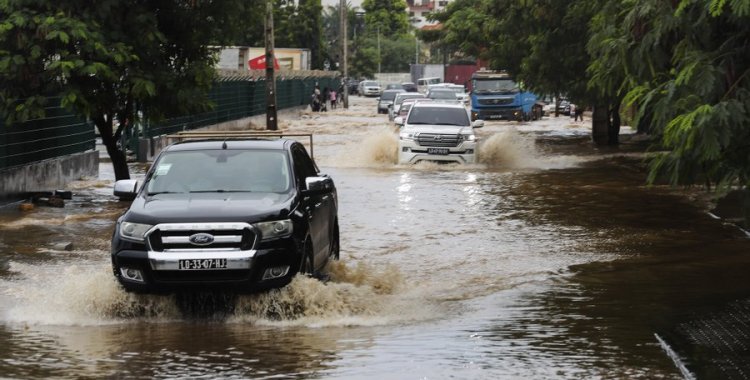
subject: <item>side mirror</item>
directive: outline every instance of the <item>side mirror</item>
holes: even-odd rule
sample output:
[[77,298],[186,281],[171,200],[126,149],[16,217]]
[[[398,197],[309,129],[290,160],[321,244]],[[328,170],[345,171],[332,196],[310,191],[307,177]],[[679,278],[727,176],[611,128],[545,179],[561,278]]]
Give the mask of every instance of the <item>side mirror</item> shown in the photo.
[[377,96],[376,101],[380,101],[380,97],[378,97]]
[[303,195],[311,195],[326,194],[331,193],[334,189],[334,184],[332,179],[328,177],[322,176],[316,177],[308,177],[305,179],[306,185],[306,190],[301,191]]
[[472,127],[475,128],[480,128],[484,126],[484,120],[480,119],[478,119],[472,122]]
[[394,123],[400,126],[402,126],[404,125],[404,121],[403,117],[399,116],[394,118]]
[[138,181],[130,179],[128,180],[120,180],[115,182],[114,189],[114,195],[118,197],[122,201],[131,201],[135,199],[137,193],[138,185]]

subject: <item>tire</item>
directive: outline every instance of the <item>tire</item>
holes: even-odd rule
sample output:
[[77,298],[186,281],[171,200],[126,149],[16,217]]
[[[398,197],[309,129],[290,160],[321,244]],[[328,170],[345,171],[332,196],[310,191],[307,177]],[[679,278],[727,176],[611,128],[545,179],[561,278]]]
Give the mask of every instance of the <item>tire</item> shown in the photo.
[[330,258],[334,260],[339,260],[340,256],[340,244],[339,233],[338,222],[336,221],[335,223],[332,241],[331,244]]
[[311,276],[314,272],[312,243],[308,237],[304,245],[304,251],[301,263],[300,262],[299,274]]

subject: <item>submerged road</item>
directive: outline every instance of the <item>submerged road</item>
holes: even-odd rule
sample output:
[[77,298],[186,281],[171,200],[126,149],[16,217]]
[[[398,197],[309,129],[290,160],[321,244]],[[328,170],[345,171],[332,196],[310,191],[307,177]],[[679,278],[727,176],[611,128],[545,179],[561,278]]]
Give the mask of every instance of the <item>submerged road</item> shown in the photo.
[[[318,114],[304,112],[281,120],[281,128],[292,132],[315,132],[315,155],[322,172],[332,175],[339,189],[342,260],[331,268],[332,280],[326,284],[302,277],[281,291],[219,300],[195,300],[191,314],[173,297],[124,294],[112,277],[109,261],[109,240],[116,217],[128,207],[111,196],[112,170],[103,163],[101,178],[73,183],[74,199],[63,208],[39,208],[27,213],[7,211],[0,214],[0,378],[146,378],[497,379],[641,378],[646,379],[737,379],[749,377],[750,240],[744,231],[711,216],[700,192],[645,184],[644,145],[627,135],[619,148],[598,149],[589,143],[589,125],[571,123],[569,118],[547,118],[529,123],[488,122],[480,131],[480,163],[468,166],[421,164],[414,166],[395,165],[397,134],[384,115],[376,115],[374,99],[351,97],[351,109]],[[55,250],[58,242],[73,242],[73,251]],[[135,176],[142,176],[144,167],[132,166]],[[216,308],[216,302],[232,303],[225,308]]]

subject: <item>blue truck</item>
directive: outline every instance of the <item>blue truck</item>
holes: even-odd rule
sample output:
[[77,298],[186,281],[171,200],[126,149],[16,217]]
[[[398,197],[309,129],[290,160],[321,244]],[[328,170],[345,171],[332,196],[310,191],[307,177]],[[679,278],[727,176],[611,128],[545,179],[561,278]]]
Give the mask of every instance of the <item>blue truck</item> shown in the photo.
[[477,71],[472,74],[471,109],[472,121],[479,119],[485,120],[498,119],[524,121],[540,119],[543,111],[542,104],[537,102],[537,96],[530,92],[524,91],[507,73],[500,71]]

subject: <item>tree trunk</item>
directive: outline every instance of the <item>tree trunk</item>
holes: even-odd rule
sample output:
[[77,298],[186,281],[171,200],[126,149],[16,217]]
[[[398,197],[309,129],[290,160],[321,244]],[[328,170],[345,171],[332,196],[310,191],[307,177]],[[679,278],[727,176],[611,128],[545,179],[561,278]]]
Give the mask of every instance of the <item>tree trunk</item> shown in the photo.
[[593,105],[592,122],[592,137],[595,144],[600,145],[607,145],[609,142],[610,127],[609,114],[609,107],[605,104]]
[[117,140],[114,135],[111,121],[107,121],[102,117],[95,119],[95,123],[100,133],[103,145],[105,146],[112,163],[116,180],[130,179],[129,170],[126,157],[125,152],[117,146]]

